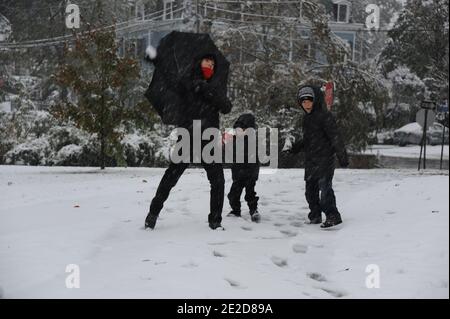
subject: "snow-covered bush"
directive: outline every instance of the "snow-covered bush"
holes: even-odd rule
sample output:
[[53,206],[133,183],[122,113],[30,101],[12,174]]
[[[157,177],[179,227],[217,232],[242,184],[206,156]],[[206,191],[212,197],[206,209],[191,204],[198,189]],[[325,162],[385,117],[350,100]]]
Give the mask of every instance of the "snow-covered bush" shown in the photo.
[[79,166],[80,158],[83,151],[83,147],[78,145],[70,144],[63,147],[55,154],[51,156],[48,163],[55,166]]
[[47,165],[47,159],[51,151],[49,141],[45,138],[39,138],[37,139],[32,139],[16,146],[11,150],[6,153],[5,158],[5,164],[28,165]]
[[57,152],[62,148],[67,145],[76,145],[83,146],[89,142],[89,134],[73,126],[67,125],[62,126],[56,126],[51,128],[48,133],[48,137],[50,145],[53,150]]
[[14,147],[24,143],[27,145],[33,140],[43,138],[50,128],[56,126],[56,121],[47,111],[38,111],[34,110],[28,111],[23,110],[15,112],[0,112],[0,163],[4,162],[6,153],[14,148]]
[[146,167],[163,166],[167,164],[168,160],[167,156],[168,152],[165,152],[164,149],[168,148],[168,140],[163,138],[155,132],[152,132],[144,134],[134,133],[125,135],[122,141],[122,145],[125,159],[128,166],[142,166]]

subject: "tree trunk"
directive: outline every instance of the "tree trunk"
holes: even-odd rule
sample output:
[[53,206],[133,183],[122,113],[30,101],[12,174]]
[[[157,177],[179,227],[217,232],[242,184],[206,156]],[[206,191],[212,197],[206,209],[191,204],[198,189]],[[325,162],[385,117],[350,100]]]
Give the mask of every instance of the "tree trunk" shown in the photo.
[[100,143],[101,145],[101,169],[104,170],[105,168],[105,142],[103,130],[103,126],[102,128],[101,139]]
[[100,149],[101,155],[100,153],[101,159],[101,170],[104,170],[105,168],[105,131],[104,126],[105,128],[104,117],[104,112],[105,108],[104,103],[104,98],[102,93],[101,102],[101,117],[100,122],[101,120],[100,139],[100,143],[101,151]]

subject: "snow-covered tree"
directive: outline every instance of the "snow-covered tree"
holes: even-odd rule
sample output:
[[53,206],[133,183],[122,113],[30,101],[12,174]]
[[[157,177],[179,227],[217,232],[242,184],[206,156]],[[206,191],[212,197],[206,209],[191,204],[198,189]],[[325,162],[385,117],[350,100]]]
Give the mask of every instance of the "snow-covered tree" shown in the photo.
[[[314,1],[303,1],[300,8],[300,3],[292,3],[283,7],[274,1],[273,6],[253,3],[232,4],[211,14],[206,30],[211,33],[221,48],[232,60],[230,79],[234,110],[225,120],[227,128],[240,112],[251,110],[256,114],[260,124],[280,129],[284,138],[290,138],[295,131],[299,131],[298,118],[303,113],[297,108],[296,95],[299,84],[312,83],[322,85],[327,81],[334,81],[336,85],[336,104],[334,110],[337,114],[338,122],[348,142],[355,149],[365,148],[369,131],[369,124],[367,108],[377,104],[385,104],[384,97],[388,96],[380,74],[374,69],[352,63],[345,58],[348,53],[346,45],[330,31],[327,11],[321,3]],[[290,118],[284,115],[293,114]],[[238,12],[244,12],[240,17]]]
[[400,66],[398,68],[388,73],[387,77],[390,88],[392,102],[385,113],[386,127],[393,127],[397,128],[410,122],[414,121],[416,112],[417,112],[420,106],[420,102],[427,94],[426,85],[418,76],[410,71],[408,67]]
[[382,55],[387,73],[402,65],[407,67],[424,81],[430,91],[434,93],[434,98],[438,100],[448,99],[449,45],[449,0],[431,0],[427,1],[417,0],[408,0],[392,30],[388,33],[390,40]]
[[100,9],[99,14],[98,25],[81,34],[77,33],[74,45],[67,45],[65,49],[66,62],[60,67],[56,75],[57,81],[62,85],[69,88],[73,93],[73,99],[64,101],[52,108],[53,114],[59,118],[75,122],[77,126],[89,132],[97,135],[100,143],[101,169],[105,167],[105,155],[116,156],[119,162],[123,162],[120,140],[123,134],[124,124],[136,118],[135,106],[129,99],[129,93],[139,78],[139,67],[137,61],[126,54],[122,57],[118,55],[118,45],[116,41],[114,28],[102,29],[98,27],[104,25],[103,14]]

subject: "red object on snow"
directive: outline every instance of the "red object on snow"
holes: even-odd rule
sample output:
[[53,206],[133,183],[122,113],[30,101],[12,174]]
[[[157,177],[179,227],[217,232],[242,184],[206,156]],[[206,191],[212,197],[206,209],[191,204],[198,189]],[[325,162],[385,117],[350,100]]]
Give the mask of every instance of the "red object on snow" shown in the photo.
[[325,100],[328,110],[331,110],[333,104],[334,96],[334,85],[332,81],[325,83]]

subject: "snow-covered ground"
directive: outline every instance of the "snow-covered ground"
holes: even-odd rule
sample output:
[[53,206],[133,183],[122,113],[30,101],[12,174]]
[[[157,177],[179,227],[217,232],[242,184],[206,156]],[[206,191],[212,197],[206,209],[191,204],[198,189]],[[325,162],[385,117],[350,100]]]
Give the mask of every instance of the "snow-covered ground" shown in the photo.
[[[408,158],[419,158],[420,154],[420,145],[409,145],[402,147],[395,145],[373,145],[366,148],[365,154],[373,154],[379,156],[401,157]],[[440,159],[442,149],[441,145],[426,145],[426,155],[428,159]],[[443,155],[443,159],[449,160],[449,145],[444,145]]]
[[[162,169],[128,168],[107,169],[104,173],[96,168],[80,168],[0,166],[0,294],[5,298],[330,298],[449,298],[449,175],[436,172],[418,173],[414,170],[337,170],[334,183],[339,207],[345,221],[340,230],[325,231],[304,223],[308,210],[304,195],[303,169],[280,170],[274,175],[262,175],[257,187],[263,219],[261,224],[250,223],[247,210],[241,219],[224,217],[225,231],[211,231],[206,222],[209,204],[209,187],[204,170],[189,169],[172,192],[154,231],[144,231],[143,224],[150,200],[163,173]],[[68,264],[78,264],[80,272],[80,288],[66,289],[66,277],[73,278],[74,272],[65,272]],[[367,288],[366,281],[375,285],[379,274],[379,288]],[[226,170],[226,191],[230,186],[230,172]],[[223,215],[230,209],[226,202]]]

